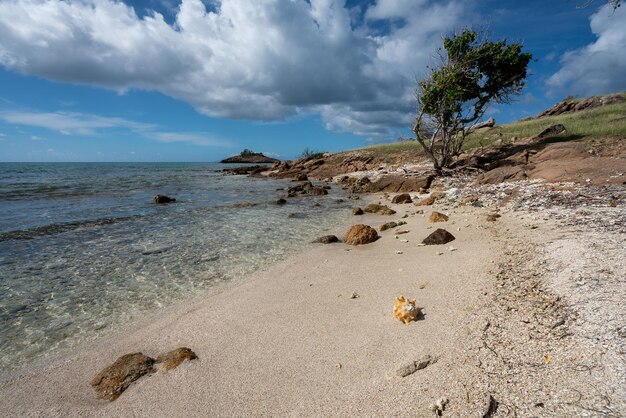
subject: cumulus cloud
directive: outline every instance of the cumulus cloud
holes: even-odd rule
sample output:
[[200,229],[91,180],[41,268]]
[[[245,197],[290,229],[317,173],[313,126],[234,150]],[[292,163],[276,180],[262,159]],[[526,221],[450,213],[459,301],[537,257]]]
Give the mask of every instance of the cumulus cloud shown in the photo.
[[553,93],[559,93],[586,96],[616,92],[626,90],[626,10],[618,9],[614,12],[610,5],[606,5],[591,17],[591,30],[597,37],[596,41],[580,49],[565,53],[561,58],[562,68],[549,78],[547,83]]
[[208,116],[268,121],[285,119],[300,113],[319,112],[329,128],[354,132],[363,135],[391,135],[395,130],[408,127],[413,107],[414,76],[423,72],[441,35],[459,24],[464,9],[459,0],[442,2],[431,0],[379,0],[364,10],[363,17],[356,26],[353,11],[346,9],[345,0],[213,0],[209,11],[201,0],[181,0],[171,25],[156,11],[141,17],[127,4],[113,0],[2,0],[0,6],[0,63],[8,69],[57,81],[100,86],[122,92],[131,89],[154,90],[188,103]]

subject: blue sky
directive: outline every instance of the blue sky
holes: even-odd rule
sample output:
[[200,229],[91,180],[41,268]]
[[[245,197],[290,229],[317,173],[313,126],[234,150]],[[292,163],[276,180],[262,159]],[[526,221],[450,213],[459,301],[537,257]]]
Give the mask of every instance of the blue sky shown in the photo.
[[568,95],[585,96],[626,90],[626,7],[614,11],[601,0],[579,9],[575,0],[538,1],[320,0],[125,0],[1,0],[0,5],[0,161],[215,161],[248,148],[281,158],[294,158],[306,148],[321,151],[338,151],[396,139],[399,135],[408,135],[415,105],[413,95],[415,77],[423,76],[442,35],[464,27],[489,30],[491,38],[521,42],[534,56],[526,89],[513,105],[492,108],[490,112],[501,124],[535,114]]

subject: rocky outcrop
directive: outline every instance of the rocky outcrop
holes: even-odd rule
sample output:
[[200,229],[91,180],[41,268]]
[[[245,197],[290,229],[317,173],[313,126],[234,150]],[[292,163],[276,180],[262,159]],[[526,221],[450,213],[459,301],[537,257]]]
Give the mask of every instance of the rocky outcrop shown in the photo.
[[444,229],[439,228],[432,233],[422,241],[423,244],[428,245],[442,245],[455,240],[455,237],[450,233]]
[[91,382],[91,386],[96,390],[97,398],[112,401],[116,399],[135,381],[144,375],[155,372],[154,366],[155,360],[140,353],[134,353],[121,356],[111,365],[102,370]]
[[198,358],[196,354],[190,349],[186,347],[181,347],[167,353],[160,355],[156,358],[156,363],[162,364],[165,370],[171,370],[177,367],[185,361],[190,361]]
[[364,211],[367,213],[371,213],[385,215],[392,215],[396,213],[396,212],[385,205],[375,204],[370,204],[365,207]]
[[268,157],[260,153],[247,152],[243,151],[240,155],[232,156],[219,162],[227,164],[238,163],[256,163],[254,164],[263,163],[280,163],[280,160]]
[[328,244],[340,242],[337,236],[333,235],[325,235],[314,240],[313,243],[317,243]]
[[370,243],[376,241],[379,237],[375,229],[370,226],[361,224],[358,224],[351,227],[347,232],[344,238],[344,242],[347,244],[356,246]]
[[161,204],[172,203],[176,202],[176,200],[175,198],[171,198],[165,195],[162,195],[158,194],[153,197],[153,202],[157,204]]
[[387,174],[374,181],[366,177],[356,181],[352,186],[352,191],[356,193],[375,193],[379,192],[398,193],[414,192],[427,190],[430,186],[435,177],[434,174],[420,175],[413,175]]
[[538,118],[549,116],[555,116],[567,113],[582,111],[616,103],[623,103],[626,99],[623,93],[619,93],[603,96],[596,96],[580,100],[574,99],[566,99],[563,101],[540,113],[537,117]]
[[267,170],[268,170],[268,166],[255,165],[253,166],[244,166],[238,167],[228,168],[221,170],[222,173],[234,175],[255,175]]
[[392,203],[395,204],[401,204],[412,203],[412,199],[408,193],[403,193],[398,195],[397,195],[392,199]]

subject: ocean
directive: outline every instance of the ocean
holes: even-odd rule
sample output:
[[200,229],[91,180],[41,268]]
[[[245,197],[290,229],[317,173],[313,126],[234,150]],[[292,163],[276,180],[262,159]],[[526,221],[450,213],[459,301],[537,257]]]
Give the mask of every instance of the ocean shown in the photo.
[[[155,313],[158,309],[201,294],[217,284],[247,276],[306,247],[311,240],[346,222],[349,217],[350,200],[335,184],[327,196],[295,198],[282,207],[275,203],[293,183],[289,180],[261,179],[215,173],[227,165],[210,163],[0,163],[0,374],[6,374],[26,364]],[[177,198],[175,204],[155,205],[151,200],[156,193]]]

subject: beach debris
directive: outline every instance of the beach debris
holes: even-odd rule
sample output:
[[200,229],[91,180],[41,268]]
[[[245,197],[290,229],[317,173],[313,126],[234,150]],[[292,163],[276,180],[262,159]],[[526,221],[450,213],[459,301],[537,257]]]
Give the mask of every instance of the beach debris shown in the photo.
[[177,201],[176,200],[175,198],[171,198],[165,195],[158,194],[153,197],[153,202],[157,204],[173,203]]
[[356,299],[360,297],[360,296],[357,292],[353,292],[350,297],[352,299]]
[[412,199],[408,193],[405,193],[397,195],[392,199],[392,204],[403,204],[412,203]]
[[342,364],[340,363],[336,363],[335,366],[335,368],[340,369],[342,368]]
[[333,235],[326,235],[318,238],[313,241],[312,242],[312,243],[316,243],[329,244],[339,242],[339,240],[337,236]]
[[437,362],[438,358],[426,355],[415,361],[410,361],[409,363],[405,364],[396,370],[396,374],[400,377],[405,377],[425,368],[432,364]]
[[372,213],[384,215],[392,215],[396,213],[397,212],[393,210],[388,207],[389,206],[378,204],[370,204],[365,207],[364,211],[367,213]]
[[421,282],[418,287],[420,288],[418,289],[424,289],[428,286],[429,282],[425,281],[426,282]]
[[436,416],[442,416],[444,410],[449,402],[448,398],[444,397],[443,397],[441,398],[440,398],[430,405],[430,410],[435,413]]
[[446,194],[443,192],[432,192],[430,196],[414,204],[417,206],[429,206],[433,204],[437,201],[446,197]]
[[104,399],[110,401],[117,399],[132,383],[144,375],[155,372],[154,366],[155,360],[141,353],[132,353],[121,356],[111,365],[105,368],[97,374],[91,382],[91,386],[95,389],[98,399]]
[[399,250],[395,252],[398,256],[399,255],[404,254],[402,253],[404,252]]
[[440,251],[439,250],[436,254],[439,256],[443,255],[444,253]]
[[425,238],[422,243],[426,245],[442,245],[455,240],[455,237],[450,233],[444,229],[439,228]]
[[397,230],[396,229],[395,234],[399,235],[404,234],[406,234],[410,232],[409,230]]
[[499,218],[502,216],[498,214],[488,214],[486,220],[489,222],[494,222]]
[[417,319],[420,313],[420,309],[416,305],[416,299],[410,300],[401,295],[402,296],[396,297],[393,312],[393,316],[399,320],[407,324]]
[[364,213],[363,209],[359,208],[361,207],[359,207],[353,208],[352,213],[352,214],[356,216],[363,215]]
[[436,211],[433,211],[430,216],[429,218],[429,222],[431,223],[444,222],[448,221],[449,217],[446,215]]
[[400,239],[400,242],[407,243],[410,241],[406,239],[402,239],[401,241]]
[[344,243],[351,245],[361,245],[370,243],[376,241],[379,237],[375,229],[370,226],[362,224],[358,224],[351,227],[346,234],[344,238]]
[[174,369],[186,360],[190,361],[198,358],[196,354],[190,349],[186,347],[181,347],[161,355],[157,356],[156,361],[158,364],[162,363],[165,370],[168,371]]
[[450,253],[451,252],[457,251],[457,248],[452,246],[448,246],[450,247],[447,247],[447,249]]

